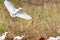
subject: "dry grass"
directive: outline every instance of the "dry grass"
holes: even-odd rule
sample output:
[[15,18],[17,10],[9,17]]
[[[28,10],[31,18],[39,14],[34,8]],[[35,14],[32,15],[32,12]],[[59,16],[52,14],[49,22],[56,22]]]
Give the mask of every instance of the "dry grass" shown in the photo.
[[[52,4],[53,3],[44,4],[43,9],[42,11],[42,6],[32,6],[34,5],[29,6],[23,5],[23,11],[27,12],[27,15],[28,13],[31,17],[32,15],[32,20],[29,20],[29,21],[19,18],[15,17],[17,18],[12,18],[9,14],[9,13],[5,7],[3,3],[3,0],[1,0],[0,3],[0,34],[6,31],[10,31],[9,32],[8,36],[7,34],[8,38],[11,38],[12,36],[12,38],[17,35],[21,36],[22,35],[26,36],[24,38],[24,40],[37,40],[42,36],[46,38],[48,38],[50,36],[55,36],[60,35],[60,33],[57,33],[58,29],[60,29],[60,4],[54,4],[56,3]],[[12,1],[11,0],[12,4],[13,2],[16,8],[19,7],[19,4],[15,2],[17,1]],[[5,39],[8,40],[9,40],[9,39]],[[10,39],[10,40],[11,40],[12,39]]]

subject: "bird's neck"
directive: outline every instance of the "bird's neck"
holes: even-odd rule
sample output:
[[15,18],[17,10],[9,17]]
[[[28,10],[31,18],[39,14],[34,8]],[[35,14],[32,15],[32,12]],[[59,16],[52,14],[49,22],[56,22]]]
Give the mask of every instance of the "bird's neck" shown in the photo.
[[6,34],[5,32],[3,36],[7,37],[6,36]]

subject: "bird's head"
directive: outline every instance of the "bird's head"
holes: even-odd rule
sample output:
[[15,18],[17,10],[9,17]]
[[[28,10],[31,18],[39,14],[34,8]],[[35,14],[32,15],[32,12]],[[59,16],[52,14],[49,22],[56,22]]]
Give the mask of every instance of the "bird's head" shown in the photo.
[[6,32],[1,35],[5,35],[9,32]]
[[20,36],[23,38],[25,36]]
[[22,36],[18,39],[22,40],[24,36]]
[[8,32],[5,32],[6,35]]

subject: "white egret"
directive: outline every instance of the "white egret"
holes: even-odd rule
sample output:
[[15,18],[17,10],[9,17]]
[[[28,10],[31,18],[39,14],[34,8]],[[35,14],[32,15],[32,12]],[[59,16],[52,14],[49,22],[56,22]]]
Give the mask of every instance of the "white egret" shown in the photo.
[[60,36],[55,37],[59,40],[60,40]]
[[48,37],[50,38],[46,40],[57,40],[57,38],[53,37]]
[[5,40],[6,34],[9,32],[6,32],[1,35],[3,36],[0,36],[0,40]]
[[14,37],[14,40],[22,40],[24,36],[19,37],[21,36],[18,36]]
[[32,18],[32,17],[25,13],[20,11],[20,9],[23,9],[20,7],[17,9],[14,7],[12,3],[6,0],[4,2],[4,4],[9,12],[11,17],[16,17],[23,18],[27,20],[33,19]]

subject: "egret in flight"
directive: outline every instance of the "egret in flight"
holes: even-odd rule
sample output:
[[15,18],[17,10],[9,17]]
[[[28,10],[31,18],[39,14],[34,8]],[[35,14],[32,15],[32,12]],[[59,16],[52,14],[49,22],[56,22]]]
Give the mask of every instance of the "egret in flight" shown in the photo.
[[17,10],[12,3],[6,0],[4,2],[4,4],[5,6],[9,12],[11,17],[17,17],[22,18],[27,20],[31,20],[33,18],[27,14],[27,13],[19,11],[23,8],[19,7]]

